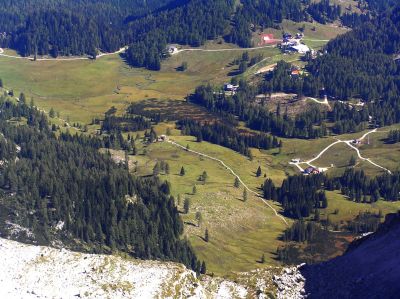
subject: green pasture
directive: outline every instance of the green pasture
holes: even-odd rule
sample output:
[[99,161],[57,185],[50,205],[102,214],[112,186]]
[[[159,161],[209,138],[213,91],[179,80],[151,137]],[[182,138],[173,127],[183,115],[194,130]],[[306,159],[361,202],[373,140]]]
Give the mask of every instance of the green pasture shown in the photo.
[[[208,83],[221,84],[227,81],[231,75],[235,74],[237,66],[232,64],[233,60],[241,56],[244,50],[216,52],[206,52],[196,51],[179,53],[165,60],[160,72],[128,67],[118,55],[103,57],[97,60],[57,61],[37,61],[0,57],[0,78],[2,78],[6,88],[14,90],[16,94],[23,92],[30,98],[32,97],[39,107],[48,111],[52,107],[61,114],[61,118],[87,123],[93,118],[101,116],[112,106],[123,109],[131,102],[140,101],[150,98],[182,100],[199,85]],[[261,49],[252,51],[249,56],[261,54],[265,57],[276,55],[278,49]],[[188,66],[187,71],[181,72],[176,69],[185,61]]]
[[[182,214],[185,225],[185,234],[191,242],[198,256],[207,262],[208,271],[218,274],[226,274],[232,271],[247,271],[260,267],[279,264],[275,259],[275,250],[280,243],[279,238],[286,226],[261,199],[249,193],[247,202],[243,202],[243,185],[235,189],[234,184],[235,177],[220,164],[210,159],[199,156],[176,147],[168,143],[155,143],[147,146],[138,143],[139,154],[130,157],[131,169],[136,168],[136,172],[140,175],[151,175],[154,166],[157,161],[166,161],[170,166],[170,174],[160,173],[160,180],[169,180],[172,188],[171,192],[175,197],[179,210],[183,213],[183,206],[185,198],[190,199],[190,207],[189,214]],[[226,164],[230,166],[255,190],[261,185],[265,177],[257,178],[254,173],[258,166],[258,161],[249,161],[238,153],[204,142],[200,143],[194,142],[191,137],[183,136],[170,137],[184,145],[189,144],[190,149],[202,151],[210,155],[215,155],[224,160]],[[201,212],[203,221],[199,227],[195,218],[196,212]],[[205,242],[203,238],[206,227],[209,231],[210,237],[209,242]],[[208,176],[206,182],[199,181],[199,177],[205,170]],[[263,253],[267,259],[265,264],[258,263]],[[179,175],[182,165],[186,171],[184,176]],[[271,203],[279,211],[280,207],[275,204]],[[122,159],[124,153],[120,153],[118,158]],[[193,195],[193,185],[197,190]],[[266,167],[262,167],[264,172],[268,171]],[[182,199],[178,203],[178,194]]]

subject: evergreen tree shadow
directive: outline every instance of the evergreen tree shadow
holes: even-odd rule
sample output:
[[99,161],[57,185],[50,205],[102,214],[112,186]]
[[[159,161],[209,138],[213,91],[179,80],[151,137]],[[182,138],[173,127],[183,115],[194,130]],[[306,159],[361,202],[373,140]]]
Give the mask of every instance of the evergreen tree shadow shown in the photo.
[[195,227],[196,227],[198,226],[194,223],[189,221],[185,221],[184,224]]

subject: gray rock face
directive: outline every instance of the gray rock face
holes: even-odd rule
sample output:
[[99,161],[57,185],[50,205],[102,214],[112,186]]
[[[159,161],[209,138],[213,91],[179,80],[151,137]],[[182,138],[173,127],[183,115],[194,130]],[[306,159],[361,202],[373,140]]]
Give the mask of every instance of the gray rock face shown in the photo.
[[279,299],[285,299],[289,298],[294,299],[301,299],[306,297],[304,288],[305,284],[305,279],[300,272],[300,268],[304,265],[300,265],[300,266],[288,268],[283,269],[280,275],[274,275],[273,280],[277,288],[277,292],[276,297]]

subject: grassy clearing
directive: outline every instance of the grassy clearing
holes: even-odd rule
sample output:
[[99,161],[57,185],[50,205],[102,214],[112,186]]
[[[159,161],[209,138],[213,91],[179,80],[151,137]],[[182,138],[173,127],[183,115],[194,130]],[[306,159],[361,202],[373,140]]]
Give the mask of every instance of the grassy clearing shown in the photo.
[[[400,209],[400,202],[388,202],[380,200],[377,202],[372,204],[366,203],[357,203],[349,200],[345,198],[341,195],[339,191],[327,191],[328,207],[326,210],[321,210],[321,217],[329,217],[330,221],[335,223],[339,223],[351,220],[355,218],[359,213],[369,211],[378,214],[380,210],[383,215],[396,212]],[[336,214],[334,213],[335,209],[336,210],[340,211]]]
[[[317,155],[326,147],[338,139],[343,140],[350,140],[359,138],[369,130],[361,132],[341,135],[333,137],[326,137],[314,140],[287,139],[283,139],[283,146],[282,153],[275,156],[274,163],[277,166],[283,166],[289,162],[292,158],[300,158],[304,161],[310,160]],[[369,134],[369,144],[367,144],[368,137],[365,139],[363,144],[358,147],[362,156],[368,158],[384,167],[394,171],[399,169],[400,161],[400,144],[388,144],[384,141],[390,129],[400,128],[400,124],[388,127],[380,128],[377,132]],[[375,176],[384,172],[368,162],[359,159],[355,150],[344,144],[340,143],[327,150],[320,158],[312,163],[318,167],[330,167],[332,163],[335,166],[327,171],[332,175],[340,175],[349,164],[351,156],[356,157],[356,169],[363,169],[369,175]]]
[[[278,238],[286,227],[284,223],[258,198],[249,194],[247,202],[243,202],[243,187],[234,188],[234,176],[220,164],[212,160],[198,156],[175,147],[167,143],[156,143],[139,149],[139,154],[146,150],[146,155],[131,156],[132,162],[136,161],[138,175],[150,175],[156,162],[163,160],[168,162],[170,166],[170,174],[161,174],[159,178],[171,181],[172,193],[176,199],[180,194],[182,202],[178,203],[179,210],[183,211],[184,198],[188,198],[191,203],[189,214],[182,214],[185,225],[185,232],[199,257],[207,262],[208,271],[218,274],[226,274],[232,271],[246,271],[278,263],[274,258],[276,249],[280,242]],[[255,190],[264,181],[265,177],[257,178],[254,173],[259,165],[257,161],[249,161],[244,157],[230,150],[204,142],[200,143],[194,142],[193,138],[185,136],[173,136],[172,138],[183,144],[188,143],[191,149],[202,151],[208,154],[217,156],[222,159],[242,176],[243,180]],[[197,211],[201,212],[203,220],[199,228],[195,216]],[[207,172],[208,178],[205,184],[198,180],[203,171]],[[209,229],[210,239],[209,243],[203,240],[205,228]],[[262,254],[265,254],[267,262],[263,264],[258,263]],[[180,177],[179,173],[182,166],[185,168],[186,174]],[[194,184],[197,189],[196,194],[192,193]],[[273,204],[278,210],[280,208]],[[266,167],[262,167],[264,172]]]
[[[29,97],[33,97],[38,106],[48,111],[51,107],[60,112],[63,119],[69,118],[71,122],[89,123],[92,118],[101,116],[109,107],[125,108],[129,102],[140,101],[151,98],[181,100],[197,86],[206,83],[221,84],[229,80],[229,76],[236,74],[237,66],[233,65],[232,61],[240,56],[245,50],[219,52],[183,52],[173,56],[164,61],[160,72],[156,72],[128,67],[118,55],[103,57],[95,61],[88,60],[68,61],[33,61],[0,57],[0,76],[8,89],[13,89],[16,93],[23,92]],[[324,25],[304,23],[306,39],[331,39],[346,29]],[[250,51],[250,56],[263,54],[266,59],[256,67],[249,69],[249,72],[266,65],[272,64],[282,59],[287,60],[297,60],[299,57],[283,55],[275,48],[267,48]],[[216,49],[237,48],[237,46],[225,43],[220,40],[206,43],[204,49]],[[284,21],[283,26],[284,30],[294,33],[304,24]],[[187,71],[181,72],[176,70],[185,61],[188,65]],[[280,36],[281,31],[270,29],[276,36]],[[14,51],[6,49],[6,53],[15,55]],[[312,43],[324,43],[326,42],[305,41]]]
[[[170,166],[170,174],[160,174],[161,179],[171,181],[172,193],[177,200],[179,194],[182,200],[176,204],[183,213],[184,198],[190,199],[191,205],[189,214],[182,214],[185,225],[185,233],[191,242],[199,258],[206,260],[209,271],[221,275],[225,275],[234,271],[246,271],[261,267],[279,264],[275,259],[275,250],[282,242],[278,239],[286,227],[260,199],[250,195],[247,202],[243,202],[243,187],[237,188],[233,186],[234,176],[217,162],[185,151],[167,143],[156,143],[146,146],[138,145],[139,155],[131,157],[132,169],[136,166],[138,175],[151,175],[156,161],[166,160]],[[283,139],[283,147],[280,152],[276,149],[267,151],[251,150],[254,157],[252,161],[234,151],[206,142],[197,143],[194,137],[180,135],[179,131],[174,128],[174,123],[162,123],[155,127],[158,134],[164,134],[167,128],[172,129],[172,139],[184,146],[188,145],[192,149],[221,159],[235,171],[251,189],[256,190],[265,180],[264,176],[256,177],[255,172],[258,166],[278,185],[289,174],[297,174],[298,170],[287,166],[290,159],[296,157],[304,157],[311,158],[323,148],[334,141],[332,137],[310,140]],[[327,192],[328,208],[321,211],[322,220],[327,217],[334,223],[339,223],[353,219],[361,212],[370,211],[377,213],[381,210],[383,214],[394,212],[400,208],[400,204],[382,201],[372,204],[355,203],[346,199],[338,192]],[[325,166],[332,162],[345,170],[351,155],[356,152],[339,144],[337,148],[333,148],[331,154],[329,151],[317,161]],[[199,177],[204,171],[208,173],[207,183],[199,182]],[[201,212],[203,221],[199,227],[195,218],[196,212]],[[209,229],[210,237],[209,243],[203,240],[205,228]],[[363,132],[339,137],[343,139],[362,136]],[[263,253],[267,261],[264,265],[258,262]],[[184,176],[178,175],[182,166],[187,170]],[[193,185],[196,185],[197,191],[193,194]],[[119,159],[123,159],[122,152]],[[281,208],[273,204],[278,210]],[[335,210],[340,210],[336,215]]]
[[[245,51],[240,50],[231,52],[184,52],[169,58],[163,63],[161,72],[154,72],[143,69],[131,68],[126,65],[118,55],[103,57],[96,61],[87,60],[71,61],[34,61],[0,57],[0,75],[8,89],[13,89],[16,93],[23,92],[29,97],[33,97],[38,106],[48,111],[52,107],[61,113],[62,118],[87,123],[94,117],[100,116],[112,106],[123,109],[129,103],[151,98],[182,100],[197,86],[211,81],[216,84],[220,84],[229,79],[228,74],[234,72],[237,67],[230,63]],[[262,53],[266,57],[276,55],[277,49],[262,49],[251,52],[251,56]],[[188,68],[184,73],[176,70],[184,61],[188,63]]]
[[[337,35],[342,34],[348,31],[348,29],[332,24],[323,25],[315,22],[301,22],[299,23],[287,20],[284,20],[281,26],[283,28],[279,30],[271,28],[265,29],[263,33],[272,33],[277,39],[281,38],[282,32],[284,31],[292,34],[296,34],[304,25],[304,34],[305,36],[303,40],[306,44],[315,49],[322,47],[327,41],[336,37]],[[260,41],[257,33],[252,37],[256,45]],[[322,40],[318,43],[315,41],[314,42],[311,40]]]

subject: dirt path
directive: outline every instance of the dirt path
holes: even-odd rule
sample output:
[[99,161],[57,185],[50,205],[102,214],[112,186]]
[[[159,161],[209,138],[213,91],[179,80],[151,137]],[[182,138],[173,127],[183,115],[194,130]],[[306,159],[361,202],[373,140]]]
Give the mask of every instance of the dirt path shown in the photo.
[[[259,69],[254,73],[255,75],[263,73],[274,70],[275,66],[276,68],[277,63],[274,63],[263,67]],[[272,60],[273,58],[274,57],[280,55],[280,54],[274,56],[265,58],[259,62],[248,68],[250,70],[257,67],[260,64],[267,60]],[[300,60],[297,58],[289,60],[285,60],[286,62],[291,63]]]
[[[90,60],[93,58],[89,57],[72,57],[70,58],[39,58],[35,60],[38,61],[69,61],[86,60]],[[26,57],[10,55],[4,54],[4,50],[0,47],[0,56],[9,58],[20,59],[29,60],[34,61],[34,58],[30,57]],[[96,56],[96,59],[107,56],[114,55],[122,53],[126,51],[127,47],[123,47],[118,50],[114,52],[110,53],[102,53]]]
[[230,171],[240,182],[248,192],[249,192],[260,198],[270,209],[274,212],[275,216],[279,217],[288,227],[288,223],[285,218],[276,211],[276,209],[271,206],[262,196],[262,195],[250,189],[234,171],[220,159],[213,157],[203,153],[188,149],[185,147],[177,143],[172,140],[168,140],[169,143],[186,151],[205,157],[218,162],[223,165],[223,167]]
[[[370,159],[362,156],[359,149],[352,144],[353,140],[337,140],[323,149],[316,157],[307,161],[301,162],[290,162],[288,163],[295,166],[302,172],[304,172],[304,169],[299,165],[305,164],[314,168],[318,168],[317,167],[311,164],[313,162],[318,159],[329,149],[335,145],[340,143],[344,143],[348,145],[348,146],[356,151],[359,158],[360,159],[368,162],[376,167],[381,169],[391,174],[390,170],[374,162]],[[366,138],[369,134],[377,132],[377,128],[374,129],[369,131],[360,137],[358,140],[362,140]]]
[[275,45],[267,45],[269,46],[264,46],[248,48],[234,48],[216,49],[202,49],[198,48],[182,49],[176,51],[175,53],[171,54],[172,55],[176,55],[183,52],[197,51],[204,52],[216,52],[235,51],[248,51],[267,48],[273,48],[277,46]]
[[306,97],[305,100],[309,99],[317,103],[322,105],[326,105],[330,110],[331,108],[331,107],[326,97],[325,97],[323,101],[321,101],[315,98],[311,97]]
[[322,39],[309,39],[303,38],[302,40],[306,41],[321,42],[327,42],[331,41],[328,39],[324,39],[326,40]]

